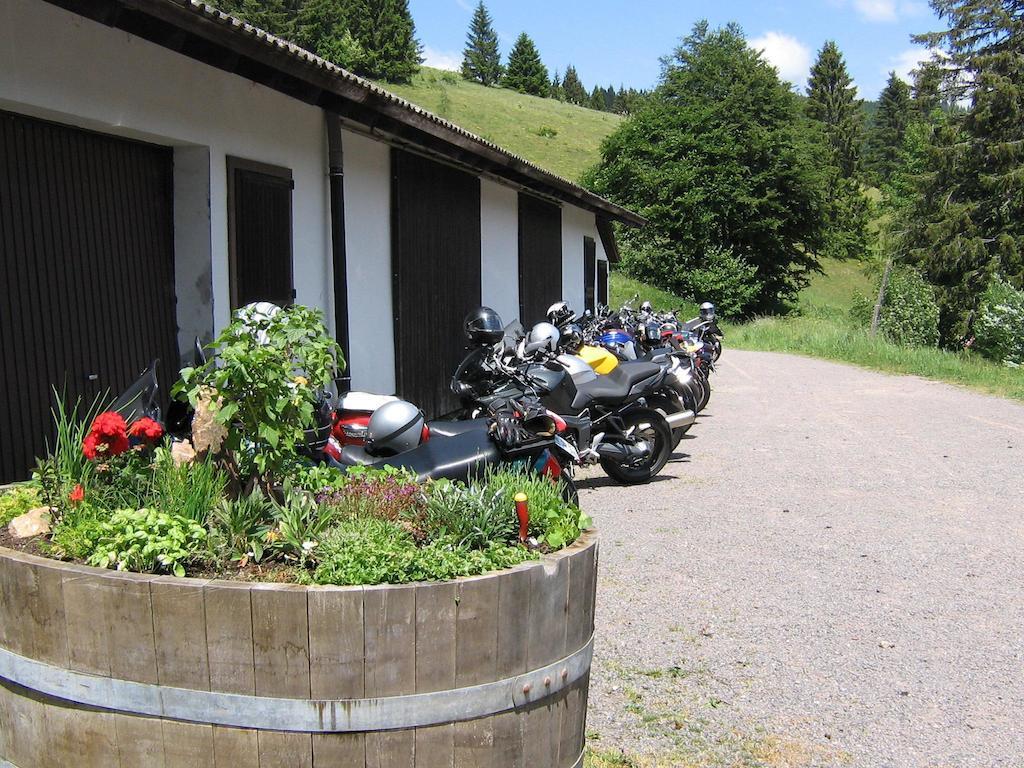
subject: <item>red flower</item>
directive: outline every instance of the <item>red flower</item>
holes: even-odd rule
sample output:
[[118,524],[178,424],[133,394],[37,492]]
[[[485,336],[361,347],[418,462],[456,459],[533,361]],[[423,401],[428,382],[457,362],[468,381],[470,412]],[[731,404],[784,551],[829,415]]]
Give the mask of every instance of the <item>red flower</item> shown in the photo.
[[148,417],[143,417],[134,422],[128,432],[128,436],[153,443],[160,439],[164,433],[163,427],[156,421]]
[[73,505],[81,502],[84,498],[84,489],[81,484],[77,484],[69,495],[69,500]]
[[110,457],[118,455],[128,450],[129,442],[126,431],[127,427],[125,420],[119,413],[109,411],[99,414],[94,420],[89,432],[83,443],[83,452],[86,457],[92,460],[101,454],[105,457]]

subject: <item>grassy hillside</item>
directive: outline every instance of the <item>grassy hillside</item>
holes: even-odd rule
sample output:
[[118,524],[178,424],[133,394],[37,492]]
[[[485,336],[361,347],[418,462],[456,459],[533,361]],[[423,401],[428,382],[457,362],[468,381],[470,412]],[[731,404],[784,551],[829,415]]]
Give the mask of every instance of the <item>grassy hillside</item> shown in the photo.
[[409,85],[382,83],[382,87],[567,179],[577,181],[587,168],[598,161],[600,142],[618,127],[623,118],[617,115],[591,110],[553,100],[524,95],[503,88],[488,88],[464,81],[455,73],[424,67]]
[[[726,352],[729,347],[800,354],[854,364],[895,374],[909,374],[962,385],[1001,396],[1024,400],[1024,369],[1012,369],[989,362],[975,354],[920,347],[903,347],[891,344],[880,337],[871,337],[866,329],[855,324],[849,313],[855,294],[871,295],[875,283],[863,270],[860,263],[825,260],[823,266],[826,274],[815,277],[810,286],[800,294],[799,313],[785,317],[766,317],[739,324],[724,323]],[[613,304],[630,299],[635,293],[665,307],[690,304],[685,300],[612,272],[610,280],[610,297]]]

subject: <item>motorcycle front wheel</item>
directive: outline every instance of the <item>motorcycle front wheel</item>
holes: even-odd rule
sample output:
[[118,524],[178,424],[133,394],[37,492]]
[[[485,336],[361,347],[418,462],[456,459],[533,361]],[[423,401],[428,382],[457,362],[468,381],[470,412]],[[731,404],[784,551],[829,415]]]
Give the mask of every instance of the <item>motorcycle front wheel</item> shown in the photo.
[[651,455],[639,461],[621,460],[604,457],[599,462],[608,476],[622,484],[628,485],[646,483],[664,467],[671,455],[673,438],[669,426],[662,416],[655,411],[635,410],[622,416],[625,432],[648,442],[652,447]]

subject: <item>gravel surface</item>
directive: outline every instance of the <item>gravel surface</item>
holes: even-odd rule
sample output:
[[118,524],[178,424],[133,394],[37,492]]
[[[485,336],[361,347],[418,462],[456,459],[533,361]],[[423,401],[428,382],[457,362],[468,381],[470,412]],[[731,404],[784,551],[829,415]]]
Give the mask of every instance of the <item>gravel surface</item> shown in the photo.
[[918,767],[1024,766],[1024,405],[913,377],[897,377],[802,357],[725,350],[711,403],[658,481],[640,487],[617,487],[594,469],[580,477],[582,503],[602,531],[596,648],[588,725],[589,744],[595,750],[640,756],[637,765]]

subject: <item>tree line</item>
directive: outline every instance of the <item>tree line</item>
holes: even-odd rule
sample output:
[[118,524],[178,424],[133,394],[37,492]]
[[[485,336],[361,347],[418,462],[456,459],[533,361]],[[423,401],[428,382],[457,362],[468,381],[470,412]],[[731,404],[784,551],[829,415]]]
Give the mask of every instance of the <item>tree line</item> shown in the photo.
[[[740,315],[774,311],[792,304],[824,257],[875,260],[891,267],[898,286],[914,285],[913,303],[930,329],[914,337],[956,348],[997,336],[1024,355],[1024,106],[1024,7],[1016,0],[931,0],[946,29],[914,38],[939,53],[917,67],[909,84],[892,72],[869,122],[838,46],[829,40],[820,49],[803,96],[794,93],[757,51],[751,50],[737,24],[714,30],[701,21],[664,62],[662,80],[634,115],[603,144],[601,161],[585,180],[596,191],[641,212],[652,222],[648,228],[622,232],[624,267],[638,277],[688,297],[715,296],[726,309]],[[880,202],[873,203],[864,192],[871,186],[881,190]]]
[[407,82],[417,72],[422,61],[422,48],[416,36],[415,25],[406,0],[215,0],[219,8],[277,36],[290,41],[350,71],[366,77],[394,82]]
[[461,70],[464,79],[487,86],[502,86],[519,92],[544,98],[551,98],[601,111],[628,114],[635,110],[646,94],[642,90],[633,89],[595,86],[588,92],[575,67],[570,64],[562,75],[557,69],[551,76],[534,42],[526,32],[521,33],[510,51],[507,64],[503,64],[497,35],[494,29],[493,20],[484,2],[480,0],[475,9],[468,32]]

